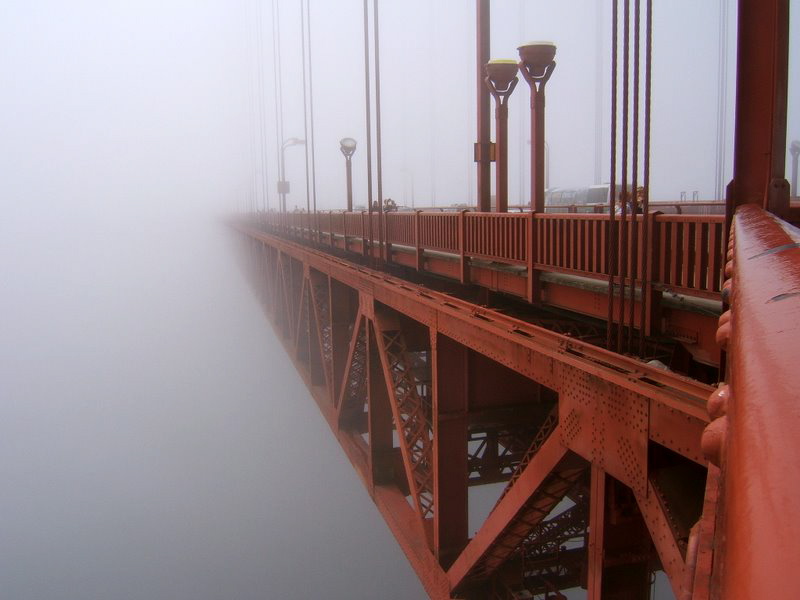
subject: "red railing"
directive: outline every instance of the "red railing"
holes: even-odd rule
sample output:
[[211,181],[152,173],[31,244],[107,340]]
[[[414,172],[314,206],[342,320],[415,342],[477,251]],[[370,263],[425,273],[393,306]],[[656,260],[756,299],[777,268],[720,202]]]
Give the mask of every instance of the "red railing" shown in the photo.
[[730,273],[730,311],[722,315],[717,338],[729,352],[728,386],[716,391],[709,403],[709,413],[714,420],[704,434],[703,445],[710,459],[722,468],[720,537],[725,543],[716,551],[723,565],[720,598],[775,598],[794,597],[793,586],[794,571],[800,563],[800,520],[796,512],[797,499],[800,495],[800,445],[797,440],[800,423],[798,400],[800,377],[797,362],[800,341],[800,232],[755,205],[744,205],[737,210],[733,223]]
[[[720,215],[672,215],[654,214],[647,220],[641,215],[624,220],[616,217],[617,235],[617,256],[627,256],[627,274],[642,281],[646,276],[646,264],[652,265],[650,278],[653,284],[675,292],[712,297],[719,296],[722,279],[723,235],[724,217]],[[591,277],[604,277],[608,275],[608,238],[610,234],[611,221],[607,215],[581,214],[546,214],[535,217],[535,267],[544,270],[573,273]],[[646,225],[648,248],[644,247]],[[623,240],[627,246],[623,254]]]
[[[587,214],[479,213],[463,211],[458,212],[401,212],[385,213],[381,224],[378,214],[333,212],[312,214],[300,213],[259,215],[264,225],[277,233],[306,240],[318,239],[333,244],[336,237],[343,239],[345,249],[351,249],[350,240],[357,240],[359,252],[367,252],[370,240],[376,245],[381,238],[389,245],[413,248],[420,257],[427,251],[435,251],[458,255],[463,263],[472,259],[481,259],[509,265],[529,265],[538,270],[565,273],[606,280],[611,257],[607,256],[612,223],[608,214]],[[702,297],[719,298],[722,282],[724,217],[720,215],[671,215],[655,213],[646,218],[642,215],[614,220],[618,241],[616,257],[627,256],[626,278],[647,282],[664,290]],[[417,263],[424,268],[424,260]]]
[[399,245],[412,246],[416,245],[415,237],[416,213],[386,213],[386,223],[387,239],[389,243]]
[[499,214],[467,213],[463,215],[464,221],[464,252],[467,256],[487,259],[514,264],[526,264],[528,256],[528,230],[529,222],[533,217],[532,213],[522,214]]
[[459,213],[417,213],[419,237],[418,243],[421,248],[445,252],[459,252]]

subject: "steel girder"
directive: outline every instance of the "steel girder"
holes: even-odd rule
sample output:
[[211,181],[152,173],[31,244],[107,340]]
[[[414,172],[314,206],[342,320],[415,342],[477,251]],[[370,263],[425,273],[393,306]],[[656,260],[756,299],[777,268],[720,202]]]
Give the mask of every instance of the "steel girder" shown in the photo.
[[[513,590],[551,594],[578,581],[593,598],[648,598],[650,572],[663,567],[679,597],[708,563],[708,537],[716,504],[704,484],[689,489],[691,511],[676,510],[679,489],[658,474],[674,469],[707,471],[698,440],[708,420],[704,404],[711,387],[583,342],[270,235],[244,225],[238,226],[248,245],[256,285],[275,330],[345,452],[432,598],[526,597]],[[469,538],[467,514],[471,466],[500,461],[508,486],[476,534]],[[589,530],[582,546],[566,548],[559,541]],[[484,440],[484,449],[470,452],[470,436]],[[565,513],[564,498],[584,504]]]

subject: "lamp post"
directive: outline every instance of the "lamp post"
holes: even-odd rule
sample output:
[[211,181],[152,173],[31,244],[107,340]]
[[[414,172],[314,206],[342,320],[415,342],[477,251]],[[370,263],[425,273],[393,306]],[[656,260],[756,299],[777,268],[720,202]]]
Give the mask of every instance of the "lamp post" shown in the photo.
[[484,81],[496,103],[495,117],[496,121],[496,152],[495,156],[496,170],[496,212],[506,213],[508,209],[508,99],[518,83],[517,72],[518,67],[515,60],[500,60],[490,60],[485,66],[486,77]]
[[347,137],[340,140],[340,150],[345,157],[346,163],[347,198],[347,211],[351,213],[353,209],[352,186],[352,168],[351,159],[356,149],[356,140],[352,138]]
[[798,158],[800,155],[800,141],[796,140],[790,144],[790,151],[792,158],[792,172],[791,195],[793,198],[798,196],[797,180],[798,176]]
[[299,145],[305,145],[305,140],[293,137],[284,141],[281,147],[280,162],[280,180],[278,183],[278,192],[280,196],[281,210],[282,212],[286,212],[286,196],[290,191],[290,186],[285,176],[285,149],[290,146]]
[[531,88],[531,137],[532,141],[531,156],[531,207],[536,212],[544,212],[545,200],[545,155],[545,85],[551,76],[556,64],[554,60],[556,52],[556,46],[550,42],[532,42],[518,48],[520,58],[519,69]]

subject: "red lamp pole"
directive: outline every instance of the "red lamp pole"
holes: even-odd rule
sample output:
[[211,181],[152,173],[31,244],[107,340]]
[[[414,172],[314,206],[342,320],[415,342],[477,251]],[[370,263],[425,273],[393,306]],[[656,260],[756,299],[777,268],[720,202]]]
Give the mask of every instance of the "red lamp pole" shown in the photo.
[[544,185],[545,175],[545,150],[544,146],[545,136],[545,85],[551,76],[556,64],[554,58],[556,51],[555,45],[549,42],[534,42],[518,48],[520,57],[519,70],[531,88],[531,138],[532,142],[531,151],[531,207],[536,212],[544,212],[545,200],[545,189]]
[[516,60],[492,60],[485,65],[485,83],[496,102],[495,116],[496,120],[496,152],[495,156],[496,172],[496,197],[495,210],[499,213],[504,213],[508,211],[508,99],[518,83]]

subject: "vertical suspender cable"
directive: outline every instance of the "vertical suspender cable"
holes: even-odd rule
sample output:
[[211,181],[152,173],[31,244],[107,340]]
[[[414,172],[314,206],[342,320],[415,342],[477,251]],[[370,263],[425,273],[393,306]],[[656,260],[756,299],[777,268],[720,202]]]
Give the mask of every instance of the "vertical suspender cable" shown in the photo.
[[385,260],[384,249],[385,218],[383,202],[382,187],[382,166],[381,123],[381,88],[380,65],[379,20],[378,4],[378,0],[373,0],[373,23],[375,75],[376,149],[377,188],[378,204],[378,229],[379,251],[381,258]]
[[617,33],[618,11],[618,0],[612,0],[612,26],[611,83],[610,164],[609,204],[609,235],[606,241],[606,265],[609,279],[608,294],[607,339],[606,338],[607,348],[611,349],[614,338],[614,318],[613,314],[615,277],[617,265],[617,237],[615,213],[616,209],[616,151],[617,129],[617,69],[618,37]]
[[728,0],[720,0],[719,4],[720,18],[718,46],[718,83],[717,116],[716,165],[716,200],[724,200],[725,181],[724,176],[725,164],[726,130],[727,86],[728,23]]
[[247,193],[244,208],[246,212],[254,210],[255,201],[258,185],[256,150],[256,128],[255,85],[253,80],[255,59],[253,33],[250,25],[248,5],[252,4],[251,0],[244,0],[244,14],[246,34],[246,49],[248,64],[247,90],[248,100],[248,132],[250,152],[250,188]]
[[311,173],[313,210],[315,214],[316,224],[316,229],[319,230],[319,226],[317,214],[316,193],[315,149],[314,105],[313,88],[313,61],[312,46],[311,23],[310,1],[306,0],[306,9],[308,36],[308,53],[309,73],[308,71],[310,123],[311,133]]
[[619,263],[620,287],[619,300],[617,352],[621,353],[623,349],[623,339],[625,335],[625,319],[626,279],[628,275],[628,228],[627,211],[629,199],[628,171],[629,149],[629,57],[630,35],[630,0],[624,0],[623,25],[623,90],[622,113],[622,140],[621,181],[622,186],[621,195],[621,216],[620,220],[621,232],[621,238]]
[[310,215],[311,207],[310,187],[309,174],[309,154],[308,131],[308,105],[307,88],[306,65],[306,27],[305,0],[300,0],[301,26],[301,46],[302,68],[303,102],[303,116],[304,138],[305,142],[304,146],[305,164],[306,194],[306,212]]
[[[646,48],[645,59],[645,97],[644,102],[643,185],[644,189],[643,198],[643,248],[646,253],[650,251],[649,244],[649,230],[651,226],[652,219],[649,214],[650,152],[651,89],[652,41],[652,0],[647,0],[646,32],[645,39]],[[650,307],[650,293],[652,273],[652,254],[646,255],[642,299],[640,338],[640,353],[644,352],[645,323]]]
[[627,351],[633,353],[632,337],[635,325],[634,320],[635,291],[637,282],[639,253],[638,248],[638,186],[639,134],[639,114],[640,80],[639,76],[640,64],[640,0],[634,0],[634,53],[633,82],[632,163],[631,187],[632,191],[631,229],[631,280],[629,304],[629,319],[627,345]]
[[367,156],[367,197],[368,203],[370,255],[371,255],[373,238],[372,231],[372,158],[371,131],[371,106],[370,83],[370,67],[369,34],[368,0],[363,0],[364,53],[365,67],[365,96],[366,118]]
[[595,17],[596,21],[595,42],[595,130],[594,183],[598,185],[602,184],[602,153],[603,131],[603,85],[602,70],[603,42],[601,17],[604,3],[599,1],[595,3]]
[[257,23],[257,58],[256,65],[258,72],[257,78],[258,84],[258,103],[260,150],[262,179],[261,183],[262,195],[262,206],[264,211],[269,210],[270,205],[269,201],[268,180],[267,160],[266,153],[267,144],[266,123],[265,92],[264,79],[263,72],[264,68],[263,53],[263,10],[261,0],[258,0]]
[[[280,161],[281,146],[283,138],[282,82],[280,24],[280,16],[279,7],[276,0],[272,0],[273,53],[274,96],[275,106],[276,150],[276,160]],[[285,206],[279,206],[279,210],[285,211]]]

